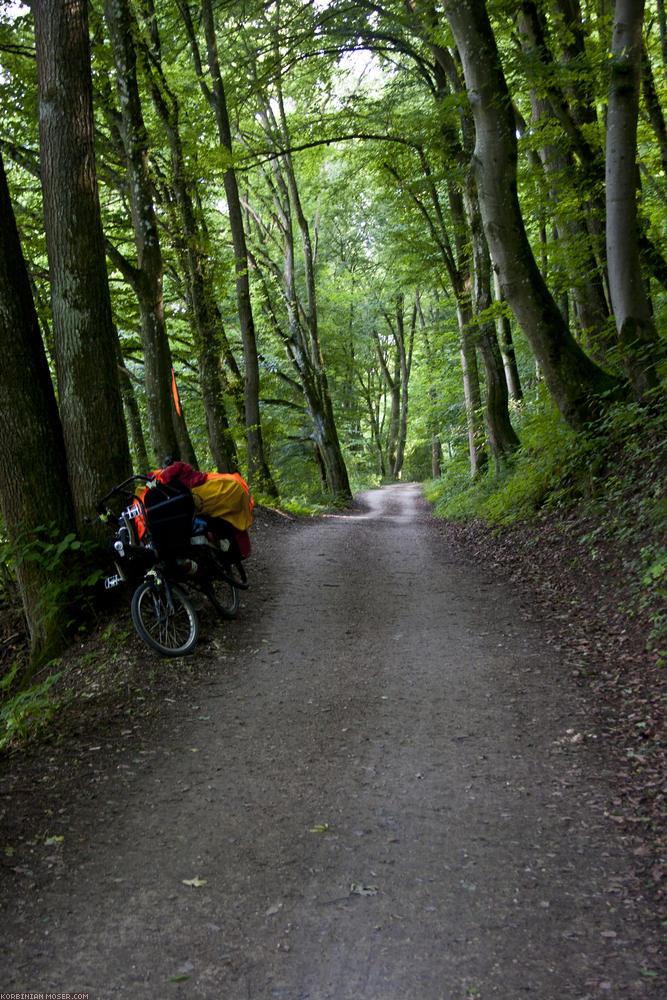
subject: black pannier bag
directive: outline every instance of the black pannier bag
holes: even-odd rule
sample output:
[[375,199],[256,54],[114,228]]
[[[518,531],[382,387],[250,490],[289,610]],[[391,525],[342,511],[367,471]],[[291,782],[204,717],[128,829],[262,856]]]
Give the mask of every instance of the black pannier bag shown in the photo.
[[189,545],[194,514],[194,500],[189,490],[177,482],[166,484],[155,481],[145,493],[143,500],[152,542],[159,555],[167,560],[186,557]]

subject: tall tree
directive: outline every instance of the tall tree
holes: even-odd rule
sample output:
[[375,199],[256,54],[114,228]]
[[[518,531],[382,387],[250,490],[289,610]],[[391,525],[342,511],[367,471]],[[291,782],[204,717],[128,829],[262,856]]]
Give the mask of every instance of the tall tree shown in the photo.
[[642,31],[644,0],[616,0],[612,48],[611,83],[608,103],[606,161],[607,215],[607,251],[612,304],[624,360],[636,399],[641,400],[660,383],[656,370],[657,332],[652,316],[641,265],[638,240],[636,142],[642,55]]
[[140,311],[147,415],[154,463],[162,464],[166,456],[180,457],[175,425],[178,418],[172,392],[172,361],[165,320],[163,285],[163,264],[160,238],[154,204],[154,190],[150,175],[148,154],[149,142],[142,109],[137,76],[136,55],[132,34],[133,22],[127,0],[104,0],[104,12],[113,51],[116,70],[116,87],[120,109],[121,133],[127,169],[126,187],[129,197],[137,255],[136,266],[112,249],[112,257],[136,293]]
[[[558,242],[562,245],[561,259],[574,258],[568,277],[577,318],[588,342],[598,347],[598,352],[608,346],[613,338],[608,328],[609,310],[605,297],[601,270],[595,257],[594,246],[585,215],[578,205],[576,211],[571,210],[571,178],[578,172],[569,137],[576,131],[578,150],[582,145],[578,135],[580,127],[568,105],[566,96],[556,82],[556,69],[549,44],[547,22],[534,0],[522,0],[517,16],[519,36],[526,57],[525,64],[531,84],[530,98],[532,111],[531,127],[539,134],[539,157],[548,185],[548,196]],[[588,152],[586,159],[589,174],[598,175],[596,156]],[[562,121],[567,120],[568,132],[563,133]],[[582,101],[577,99],[575,107],[580,108]],[[555,134],[562,139],[559,143],[554,138]],[[589,176],[589,184],[594,178]]]
[[[395,298],[393,315],[387,311],[383,310],[384,319],[390,332],[393,351],[385,351],[382,341],[377,332],[373,331],[379,361],[385,384],[389,392],[390,404],[390,412],[387,471],[392,477],[399,477],[403,466],[407,436],[408,422],[408,387],[412,361],[417,312],[416,303],[413,311],[409,334],[405,333],[404,296],[401,292]],[[390,370],[388,356],[392,352],[394,357],[394,371]]]
[[120,394],[115,333],[113,326],[97,185],[93,139],[93,113],[87,0],[35,0],[33,6],[38,76],[40,155],[59,403],[77,523],[82,530],[93,499],[130,473],[131,465]]
[[465,192],[466,213],[470,227],[472,258],[472,295],[476,316],[476,342],[484,366],[486,390],[485,407],[486,426],[490,450],[497,468],[519,447],[519,439],[511,424],[508,407],[508,387],[494,322],[491,313],[492,298],[491,289],[491,263],[474,184],[469,180]]
[[164,69],[159,27],[152,4],[147,2],[148,17],[145,23],[140,48],[148,86],[155,110],[164,130],[171,164],[170,193],[176,205],[181,233],[179,249],[185,264],[188,304],[193,323],[199,379],[211,452],[219,471],[229,472],[238,469],[237,447],[228,421],[221,368],[222,343],[224,338],[221,316],[217,308],[206,244],[193,193],[195,185],[188,171],[181,132],[179,95],[171,88]]
[[[326,481],[326,489],[334,496],[349,500],[351,493],[348,474],[339,439],[318,327],[318,315],[314,240],[304,206],[293,157],[290,151],[291,139],[279,71],[273,98],[264,95],[264,106],[257,112],[257,120],[261,121],[266,138],[272,149],[270,168],[262,170],[268,195],[269,215],[263,219],[256,213],[255,218],[264,231],[263,241],[279,239],[281,261],[275,261],[266,251],[266,247],[257,247],[256,258],[279,284],[287,323],[276,322],[275,328],[279,333],[302,387],[312,428],[312,436]],[[267,300],[271,296],[265,283]],[[278,52],[276,59],[279,68],[281,64]]]
[[[3,162],[0,155],[0,344],[2,359],[0,367],[0,446],[3,468],[0,478],[0,505],[11,540],[16,543],[21,535],[29,544],[37,527],[53,524],[58,537],[63,537],[74,528],[74,510],[68,480],[64,441],[54,392],[8,189]],[[67,611],[65,607],[50,607],[48,615],[41,600],[47,586],[58,582],[59,567],[49,568],[40,560],[18,558],[16,570],[31,641],[31,658],[34,664],[59,652],[64,639]]]
[[211,85],[207,85],[196,35],[187,3],[181,1],[179,5],[192,46],[196,71],[203,94],[214,111],[219,140],[230,162],[222,175],[229,216],[229,221],[234,251],[237,306],[243,347],[244,363],[244,413],[245,417],[248,471],[250,485],[270,497],[275,497],[277,493],[264,452],[259,401],[259,369],[255,327],[250,290],[248,255],[239,187],[233,161],[232,135],[225,88],[220,65],[216,30],[211,0],[201,0],[201,12],[206,44],[207,61]]
[[498,340],[503,360],[507,385],[510,398],[515,401],[519,401],[524,397],[520,379],[512,335],[511,323],[506,310],[506,305],[502,299],[497,273],[494,268],[493,274],[494,294],[496,304],[496,321]]
[[517,164],[516,129],[512,105],[493,32],[483,0],[444,0],[444,8],[460,54],[476,131],[476,142],[473,163],[485,231],[494,263],[498,269],[501,288],[531,346],[551,393],[565,420],[576,429],[582,428],[599,413],[601,396],[618,388],[617,380],[594,364],[578,345],[567,326],[537,266],[526,232],[518,198],[516,176]]

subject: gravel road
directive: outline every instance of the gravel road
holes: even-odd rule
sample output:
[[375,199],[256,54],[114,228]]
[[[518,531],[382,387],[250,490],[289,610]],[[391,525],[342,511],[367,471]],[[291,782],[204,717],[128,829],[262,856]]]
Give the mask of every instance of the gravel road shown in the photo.
[[160,1000],[169,996],[210,1000],[519,1000],[579,1000],[657,998],[655,933],[632,893],[631,857],[607,809],[615,779],[589,720],[582,714],[572,675],[542,638],[539,616],[526,595],[515,595],[497,574],[462,562],[447,544],[417,485],[400,484],[360,495],[353,511],[290,524],[281,530],[259,524],[253,540],[260,568],[237,623],[197,656],[218,656],[220,669],[177,707],[159,739],[107,766],[94,791],[67,810],[64,839],[51,844],[51,863],[27,881],[24,894],[4,903],[0,990],[88,992],[92,1000]]

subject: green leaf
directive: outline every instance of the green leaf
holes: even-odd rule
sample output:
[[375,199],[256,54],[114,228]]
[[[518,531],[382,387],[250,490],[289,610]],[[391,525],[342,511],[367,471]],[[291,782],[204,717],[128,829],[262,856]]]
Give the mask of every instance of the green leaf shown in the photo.
[[186,879],[182,880],[182,884],[192,887],[199,887],[207,884],[207,880],[203,880],[196,876],[195,878],[187,880]]

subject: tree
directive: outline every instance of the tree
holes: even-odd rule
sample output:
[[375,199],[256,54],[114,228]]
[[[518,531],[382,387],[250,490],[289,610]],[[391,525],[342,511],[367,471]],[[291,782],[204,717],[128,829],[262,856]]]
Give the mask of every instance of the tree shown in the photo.
[[616,0],[614,29],[612,43],[612,67],[607,122],[606,171],[607,205],[607,251],[611,299],[624,360],[632,385],[635,398],[640,401],[660,383],[656,370],[657,332],[651,314],[639,253],[637,202],[636,136],[642,56],[642,27],[644,0]]
[[[656,372],[666,295],[661,172],[667,145],[661,101],[663,2],[646,3],[641,53],[632,55],[634,96],[624,111],[608,81],[612,22],[607,5],[571,0],[520,0],[515,6],[471,0],[448,4],[394,0],[334,0],[326,5],[250,0],[242,6],[201,0],[105,0],[118,66],[119,97],[111,92],[110,54],[101,19],[104,0],[93,6],[93,78],[96,89],[98,180],[109,253],[113,314],[121,334],[123,394],[135,457],[142,451],[143,419],[152,437],[150,351],[138,338],[142,314],[163,320],[197,448],[210,449],[219,468],[247,459],[249,478],[265,445],[282,485],[342,482],[341,461],[361,476],[375,470],[391,436],[394,471],[405,448],[405,473],[440,466],[439,442],[446,462],[464,445],[463,423],[469,421],[471,469],[476,475],[517,447],[507,394],[533,402],[534,372],[547,383],[568,420],[579,428],[606,406],[605,392],[626,391],[621,375],[645,380]],[[41,208],[35,127],[31,21],[20,17],[14,35],[0,15],[2,148],[12,160],[8,177],[47,351],[62,382],[61,336],[50,318],[44,235],[34,222]],[[636,172],[623,197],[633,201],[642,314],[628,304],[631,323],[614,336],[605,235],[604,104],[608,97],[612,126],[619,110],[637,133],[624,128],[621,145]],[[399,353],[380,306],[398,331],[393,301],[399,289],[408,303],[417,288],[423,305],[411,363],[408,420]],[[401,421],[391,421],[392,388],[384,377],[371,332],[379,331]],[[630,216],[610,215],[609,238],[617,253]],[[645,340],[631,329],[637,315],[647,314],[656,331]],[[363,73],[355,54],[363,45],[373,49]],[[637,118],[636,66],[641,63],[643,81]],[[64,203],[50,192],[46,211]],[[171,396],[161,376],[161,392],[171,410]],[[405,362],[410,356],[405,307]],[[614,184],[621,174],[608,158]]]
[[383,315],[390,334],[390,344],[393,345],[394,367],[393,374],[389,366],[389,350],[385,351],[384,345],[377,331],[373,331],[380,366],[390,399],[390,412],[387,471],[394,479],[400,476],[404,461],[408,422],[408,386],[412,361],[417,312],[416,303],[413,311],[409,334],[406,338],[404,307],[404,294],[400,293],[395,298],[393,315],[383,309]]
[[[578,323],[587,342],[603,356],[611,344],[611,332],[609,328],[609,309],[605,297],[603,279],[604,261],[598,262],[595,256],[596,233],[591,232],[588,225],[600,223],[596,204],[600,200],[594,193],[600,172],[597,157],[582,137],[580,122],[583,101],[582,87],[570,97],[575,110],[570,110],[568,97],[558,82],[552,53],[549,46],[546,20],[533,0],[522,0],[517,17],[519,36],[526,57],[524,63],[531,84],[530,99],[532,112],[531,130],[538,134],[539,159],[548,185],[547,196],[552,209],[556,237],[554,251],[560,249],[559,260],[573,260],[564,278],[570,288]],[[583,42],[579,33],[574,33],[566,49],[572,59],[577,54],[580,64],[584,57]],[[581,211],[580,202],[594,205],[590,222]],[[570,197],[573,176],[577,177],[580,198]],[[585,148],[583,171],[578,168],[572,148],[581,155]],[[584,122],[591,124],[589,101],[588,113]],[[570,16],[568,26],[571,32],[574,18]],[[579,175],[583,172],[587,175],[585,184]],[[574,41],[578,42],[576,53],[572,52]]]
[[498,270],[501,288],[531,346],[551,393],[565,420],[575,429],[583,428],[600,413],[600,397],[619,388],[618,380],[595,365],[575,341],[541,275],[528,240],[518,199],[516,179],[517,159],[515,122],[511,102],[494,35],[483,0],[444,0],[444,8],[460,54],[476,131],[476,141],[473,164],[486,236],[495,266]]
[[[262,93],[262,105],[255,116],[261,124],[271,152],[270,168],[262,167],[265,190],[263,194],[268,214],[254,213],[254,219],[264,232],[264,246],[255,248],[254,261],[268,272],[262,276],[267,304],[269,299],[268,273],[280,288],[286,321],[281,323],[273,309],[274,328],[279,334],[302,387],[325,489],[342,500],[351,498],[349,479],[338,435],[322,348],[319,336],[314,242],[302,198],[293,156],[290,151],[291,139],[281,78],[281,61],[278,39],[274,34],[272,41],[276,54],[277,76],[272,95]],[[280,262],[273,259],[266,251],[267,241],[280,244]],[[253,67],[257,89],[260,93],[258,66]],[[300,252],[300,269],[296,258]]]
[[244,404],[249,484],[270,497],[278,496],[265,456],[259,402],[259,370],[256,339],[249,280],[249,265],[241,202],[235,168],[233,164],[232,136],[224,84],[219,60],[217,39],[211,0],[200,0],[211,86],[205,82],[201,56],[187,3],[181,3],[181,11],[192,45],[196,70],[202,92],[214,110],[220,143],[231,161],[223,173],[223,179],[234,251],[237,305],[244,353]]
[[236,442],[230,428],[226,409],[221,368],[221,358],[224,335],[221,318],[216,305],[205,239],[193,196],[194,183],[188,172],[181,133],[179,97],[170,86],[162,64],[161,43],[158,23],[149,3],[149,15],[141,41],[141,54],[148,86],[155,110],[164,130],[171,163],[171,176],[169,180],[169,194],[176,207],[181,235],[176,242],[185,267],[188,306],[193,324],[199,379],[211,452],[219,472],[235,471],[238,466]]
[[508,386],[491,309],[492,304],[491,281],[491,263],[487,244],[483,231],[475,186],[469,181],[465,191],[466,213],[470,227],[472,255],[472,295],[476,316],[476,343],[484,365],[486,390],[485,409],[486,426],[490,450],[497,468],[519,447],[519,439],[511,424],[508,408]]
[[93,500],[129,474],[131,465],[122,408],[95,165],[90,54],[86,0],[36,0],[33,6],[38,76],[40,155],[59,404],[77,525],[85,533],[85,519]]
[[[11,541],[24,547],[34,540],[39,527],[53,525],[55,534],[60,540],[74,528],[74,509],[68,482],[64,440],[54,392],[8,189],[3,162],[0,155],[0,338],[0,405],[3,415],[0,425],[0,447],[3,458],[3,473],[0,477],[0,504]],[[63,606],[45,608],[43,598],[47,586],[62,584],[63,567],[49,568],[43,560],[17,558],[16,571],[31,642],[31,658],[33,665],[58,653],[64,641],[68,610]]]
[[166,455],[180,457],[175,425],[178,418],[171,389],[172,361],[165,320],[163,285],[163,265],[160,238],[153,200],[154,187],[150,175],[148,154],[149,142],[143,116],[137,76],[135,47],[132,36],[133,24],[127,0],[104,0],[104,12],[113,50],[116,73],[116,86],[120,110],[120,127],[127,169],[126,186],[129,196],[137,255],[136,265],[132,264],[113,247],[109,248],[112,261],[117,265],[136,293],[140,311],[147,413],[153,462],[161,466]]

